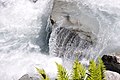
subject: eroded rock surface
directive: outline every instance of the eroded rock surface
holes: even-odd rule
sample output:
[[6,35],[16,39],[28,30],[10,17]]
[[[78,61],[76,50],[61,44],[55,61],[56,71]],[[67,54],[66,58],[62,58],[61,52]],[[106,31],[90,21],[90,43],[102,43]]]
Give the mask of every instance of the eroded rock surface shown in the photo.
[[107,71],[105,72],[106,76],[106,80],[120,80],[120,74],[115,72],[109,71]]
[[[81,5],[81,7],[77,4],[79,4],[79,1],[76,2],[75,0],[54,0],[54,3],[52,12],[51,17],[55,22],[60,22],[61,24],[61,22],[64,18],[64,17],[69,15],[70,19],[70,20],[74,25],[78,25],[79,27],[77,28],[81,29],[86,32],[92,32],[96,34],[98,33],[98,30],[99,22],[98,22],[96,17],[91,16],[91,17],[86,13],[84,12],[84,8],[83,10]],[[64,21],[63,22],[64,24]],[[75,29],[75,26],[74,27]]]

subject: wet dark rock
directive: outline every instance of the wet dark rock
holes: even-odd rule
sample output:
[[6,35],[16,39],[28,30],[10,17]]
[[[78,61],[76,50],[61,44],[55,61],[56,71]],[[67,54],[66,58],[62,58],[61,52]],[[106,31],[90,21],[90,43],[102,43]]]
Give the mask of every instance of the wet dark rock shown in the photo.
[[52,25],[56,24],[55,23],[55,22],[50,15],[50,20]]
[[105,66],[106,66],[106,69],[112,71],[116,72],[120,74],[120,64],[117,60],[117,57],[116,56],[104,55],[102,58],[103,61]]

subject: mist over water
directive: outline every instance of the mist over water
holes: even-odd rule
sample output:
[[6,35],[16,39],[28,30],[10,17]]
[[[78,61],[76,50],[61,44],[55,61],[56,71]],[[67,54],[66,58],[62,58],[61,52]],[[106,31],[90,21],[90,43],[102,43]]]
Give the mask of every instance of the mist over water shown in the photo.
[[[41,51],[48,48],[48,44],[46,43],[47,39],[46,40],[45,36],[48,35],[46,30],[48,29],[44,26],[48,26],[48,19],[51,12],[52,7],[53,3],[52,0],[39,0],[35,3],[31,0],[0,0],[0,80],[17,80],[23,75],[27,73],[33,75],[31,74],[36,74],[35,66],[36,67],[37,66],[45,69],[48,74],[52,77],[55,77],[57,70],[54,62],[57,62],[66,66],[70,66],[72,64],[66,65],[64,64],[70,61],[63,62],[61,58],[50,56],[52,55],[43,55],[48,52],[46,50],[45,53],[39,52]],[[97,43],[96,47],[90,49],[85,51],[87,58],[90,54],[92,59],[93,58],[97,58],[95,57],[101,55],[108,53],[115,52],[119,52],[120,44],[120,35],[119,37],[120,29],[120,1],[118,0],[76,0],[78,3],[78,7],[80,11],[80,15],[75,15],[76,18],[77,16],[80,20],[82,24],[83,22],[86,26],[86,31],[89,31],[88,30],[93,33],[97,36]],[[54,70],[50,69],[54,67]]]

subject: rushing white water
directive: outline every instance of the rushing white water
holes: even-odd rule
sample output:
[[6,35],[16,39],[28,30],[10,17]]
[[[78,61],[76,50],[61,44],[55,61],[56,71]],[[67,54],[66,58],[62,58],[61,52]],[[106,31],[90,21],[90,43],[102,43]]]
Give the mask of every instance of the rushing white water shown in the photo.
[[89,24],[87,24],[90,28],[90,26],[89,26],[90,22],[94,22],[94,20],[96,20],[98,25],[100,26],[96,26],[92,27],[95,28],[92,30],[96,29],[97,33],[95,33],[97,36],[97,40],[98,38],[96,48],[93,49],[88,51],[88,52],[92,54],[93,54],[93,52],[95,57],[97,52],[98,53],[100,54],[97,56],[102,55],[107,53],[118,52],[119,52],[119,47],[120,49],[119,42],[120,38],[118,34],[119,34],[120,25],[118,24],[120,24],[119,19],[120,21],[120,16],[119,12],[120,8],[120,1],[118,0],[112,1],[114,0],[106,0],[108,1],[104,0],[81,0],[78,5],[80,10],[88,17],[91,17],[86,20],[86,22],[87,20]]
[[0,79],[3,80],[17,80],[22,76],[25,74],[28,74],[34,76],[37,74],[35,67],[41,68],[45,69],[46,73],[52,78],[54,78],[56,76],[57,72],[55,61],[56,62],[60,64],[62,64],[62,60],[60,58],[47,56],[43,55],[39,53],[31,53],[27,54],[24,52],[16,52],[18,51],[15,52],[11,54],[4,54],[0,55]]
[[[49,5],[51,0],[39,0],[35,3],[31,1],[33,0],[0,0],[0,80],[18,80],[19,78],[25,74],[31,74],[37,73],[35,69],[37,66],[45,69],[48,74],[52,77],[56,74],[57,71],[56,70],[55,62],[62,63],[61,60],[61,59],[53,57],[43,55],[39,52],[40,50],[39,45],[36,45],[36,41],[39,35],[38,34],[40,30],[42,27],[42,23],[41,16],[47,15],[49,14],[48,10],[50,6]],[[52,68],[55,68],[51,70],[48,70]],[[42,22],[45,24],[48,24],[46,23]]]
[[[43,26],[47,25],[47,22],[52,4],[52,0],[37,0],[37,2],[33,2],[33,0],[0,0],[0,80],[17,80],[23,75],[27,73],[32,74],[36,74],[35,67],[38,66],[45,69],[47,72],[51,77],[55,77],[56,71],[56,67],[54,62],[63,63],[64,66],[65,64],[65,63],[59,58],[46,55],[44,55],[39,52],[44,45],[46,46],[43,41],[46,41],[43,39],[45,34],[44,30],[47,29]],[[97,53],[101,54],[104,52],[110,52],[119,51],[120,45],[120,41],[119,43],[120,38],[119,34],[120,28],[120,4],[119,6],[120,2],[119,0],[75,0],[78,2],[78,6],[83,15],[88,17],[83,17],[77,15],[77,17],[81,19],[82,23],[86,23],[87,28],[88,27],[92,29],[89,30],[97,35],[98,39],[97,45],[96,48],[92,49],[87,52],[91,53],[94,57],[95,56],[97,55],[93,53]],[[95,24],[91,27],[95,20],[97,20]],[[68,68],[71,64],[66,64],[66,65]],[[74,1],[72,0],[65,0],[68,1]],[[39,43],[37,42],[35,41],[39,41]],[[98,25],[100,26],[95,26]]]

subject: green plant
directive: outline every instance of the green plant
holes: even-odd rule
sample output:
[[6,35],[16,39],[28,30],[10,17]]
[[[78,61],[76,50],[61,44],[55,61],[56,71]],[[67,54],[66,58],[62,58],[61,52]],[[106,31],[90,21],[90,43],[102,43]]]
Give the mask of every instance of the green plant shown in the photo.
[[89,74],[87,80],[105,80],[105,74],[104,76],[105,67],[102,60],[99,58],[98,60],[98,64],[96,64],[94,60],[92,60],[90,61],[89,70]]
[[69,80],[69,77],[65,68],[61,65],[57,63],[56,63],[58,71],[57,80]]
[[98,80],[105,80],[105,74],[104,73],[106,69],[104,64],[102,60],[99,58],[98,60],[99,62],[97,71],[98,75],[99,75]]
[[76,59],[74,62],[73,66],[72,75],[72,80],[84,80],[86,74],[86,70],[84,66],[80,64],[78,60]]
[[[105,80],[105,74],[104,76],[105,67],[102,60],[99,58],[98,60],[98,64],[96,64],[94,60],[91,60],[90,63],[88,70],[88,73],[86,73],[86,68],[80,63],[79,62],[77,59],[74,61],[73,67],[72,71],[71,76],[68,76],[68,74],[65,68],[61,65],[57,63],[56,63],[58,71],[57,78],[56,80]],[[48,77],[43,69],[40,69],[36,68],[38,72],[42,79],[43,80],[50,80],[50,78]],[[87,74],[87,78],[85,78],[86,76]]]
[[48,77],[43,69],[36,68],[36,69],[40,76],[42,80],[50,80],[50,78]]

